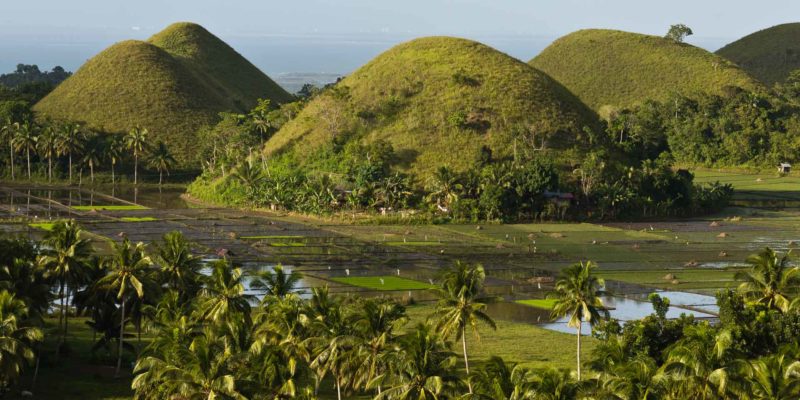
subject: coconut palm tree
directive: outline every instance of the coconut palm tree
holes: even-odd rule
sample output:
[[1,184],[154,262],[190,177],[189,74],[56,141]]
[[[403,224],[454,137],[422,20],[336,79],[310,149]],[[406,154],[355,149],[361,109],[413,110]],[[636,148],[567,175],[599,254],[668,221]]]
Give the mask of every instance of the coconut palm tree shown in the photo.
[[192,300],[200,289],[201,271],[202,266],[200,258],[192,254],[189,243],[180,231],[172,231],[164,235],[161,243],[156,244],[157,261],[160,267],[160,282],[167,288],[180,294],[180,298],[186,301]]
[[138,164],[140,156],[145,152],[148,143],[147,138],[149,133],[147,129],[143,129],[139,127],[132,128],[125,138],[125,144],[127,149],[131,151],[134,157],[134,185],[138,184]]
[[165,144],[160,141],[152,151],[148,160],[148,166],[159,171],[159,185],[162,185],[163,175],[165,171],[169,176],[169,170],[176,161]]
[[598,267],[593,262],[588,261],[574,264],[561,271],[561,276],[555,285],[555,293],[551,296],[556,300],[551,315],[553,319],[569,316],[568,326],[575,328],[577,333],[577,372],[578,380],[581,380],[581,333],[583,321],[587,322],[592,326],[604,318],[608,318],[608,312],[604,307],[600,296],[604,283],[604,279],[596,277],[594,270]]
[[791,350],[783,349],[778,353],[750,361],[745,369],[744,378],[744,390],[741,398],[747,398],[755,400],[786,400],[800,398],[800,363],[796,356],[796,348]]
[[91,253],[91,248],[89,240],[81,238],[83,229],[73,220],[55,222],[51,231],[44,236],[42,254],[38,261],[48,275],[57,281],[59,286],[59,297],[61,301],[61,308],[60,323],[63,319],[63,326],[62,343],[66,338],[68,331],[68,319],[69,315],[66,301],[71,288],[77,288],[79,284],[83,282],[83,278],[87,262]]
[[330,296],[327,287],[313,289],[307,315],[311,319],[310,328],[314,336],[308,340],[310,345],[314,350],[309,367],[315,371],[318,385],[328,372],[332,374],[337,391],[337,398],[341,400],[343,387],[347,384],[346,378],[349,372],[348,366],[349,358],[352,354],[355,342],[353,333],[351,317],[345,313],[343,305],[336,299]]
[[38,138],[37,145],[37,151],[40,157],[47,159],[48,165],[48,182],[52,182],[52,162],[54,158],[58,156],[58,152],[57,148],[58,144],[58,133],[52,123],[46,123],[43,128],[41,134]]
[[8,291],[2,290],[0,294],[0,390],[4,391],[17,380],[25,366],[33,361],[35,356],[32,345],[42,340],[44,336],[39,328],[23,326],[23,322],[28,316],[28,309],[24,302],[18,299]]
[[458,175],[446,166],[443,166],[436,170],[431,178],[429,186],[430,193],[428,196],[429,201],[434,202],[440,210],[448,210],[452,204],[458,200],[463,189],[463,185],[460,183]]
[[140,242],[133,245],[127,237],[120,243],[113,243],[113,255],[111,261],[111,268],[108,274],[98,283],[103,287],[117,291],[116,297],[120,304],[121,313],[120,318],[120,329],[118,358],[115,372],[115,376],[119,376],[123,352],[124,334],[126,319],[125,313],[127,301],[131,292],[141,300],[145,295],[145,291],[153,287],[151,281],[153,270],[153,263],[150,257],[146,255],[144,244]]
[[83,156],[81,160],[82,164],[87,165],[90,170],[90,182],[94,184],[94,170],[95,166],[99,165],[104,157],[106,149],[104,147],[104,141],[102,137],[98,135],[94,135],[88,140],[86,142]]
[[59,154],[68,156],[69,178],[70,183],[72,182],[73,168],[73,156],[83,150],[84,138],[84,134],[82,128],[79,124],[67,122],[62,124],[60,127],[59,132],[58,150]]
[[106,156],[111,163],[112,181],[112,185],[116,184],[115,183],[115,170],[117,163],[121,161],[124,157],[124,153],[125,143],[123,137],[115,134],[106,139],[109,141],[105,147],[106,152]]
[[533,372],[514,363],[507,364],[502,358],[493,355],[482,368],[475,371],[468,377],[475,391],[474,396],[467,396],[471,399],[492,400],[522,400],[534,398],[534,393],[532,380],[534,376]]
[[14,165],[14,156],[15,154],[14,139],[16,135],[16,131],[20,128],[20,124],[17,122],[13,122],[9,119],[7,119],[1,130],[3,137],[5,141],[8,145],[10,153],[10,168],[11,180],[15,180]]
[[28,180],[32,180],[31,173],[31,162],[30,155],[32,149],[35,153],[37,146],[36,147],[38,135],[37,127],[29,122],[26,122],[18,126],[20,127],[15,130],[15,135],[13,139],[13,144],[15,152],[26,153],[27,170]]
[[[485,312],[487,304],[496,300],[496,298],[484,295],[485,272],[481,264],[471,265],[457,261],[452,266],[443,272],[440,287],[435,290],[440,299],[436,309],[436,315],[438,319],[438,327],[445,337],[455,336],[455,340],[461,340],[465,370],[468,376],[470,372],[466,338],[467,328],[471,330],[475,337],[479,339],[478,330],[478,323],[481,322],[496,330],[496,324]],[[470,395],[472,391],[471,384],[467,383]]]
[[534,394],[532,398],[538,400],[571,400],[579,398],[583,386],[578,378],[577,382],[569,371],[552,368],[547,368],[535,372],[532,383]]
[[390,387],[377,396],[376,399],[388,399],[407,400],[448,398],[448,392],[452,392],[459,385],[459,378],[452,372],[457,359],[454,353],[450,351],[448,345],[432,325],[420,324],[400,338],[399,352],[393,354],[390,363],[392,370],[391,378],[388,383]]
[[302,274],[294,270],[287,272],[280,263],[268,269],[255,273],[250,284],[251,289],[264,292],[264,296],[271,296],[281,298],[285,297],[294,291],[297,285],[302,279]]
[[395,302],[382,299],[365,299],[355,305],[355,311],[353,327],[356,340],[354,361],[351,367],[355,371],[354,386],[366,389],[375,387],[379,395],[382,390],[381,382],[385,379],[389,369],[387,354],[391,352],[396,343],[398,329],[408,320],[403,306]]
[[33,259],[17,258],[13,262],[0,266],[0,290],[4,290],[9,292],[27,305],[30,317],[33,319],[38,319],[45,315],[49,306],[52,297],[51,292],[51,285],[47,278],[43,269],[39,267]]
[[206,281],[206,285],[200,292],[199,308],[205,320],[215,324],[224,324],[240,317],[244,319],[247,325],[251,325],[250,301],[253,297],[245,293],[244,277],[240,268],[231,268],[225,259],[213,262],[211,274]]
[[738,272],[734,277],[742,282],[737,289],[750,301],[764,305],[772,309],[776,309],[784,312],[788,310],[791,302],[791,297],[797,294],[800,281],[800,268],[790,265],[788,254],[780,256],[769,247],[748,257],[746,261],[750,266],[750,270]]

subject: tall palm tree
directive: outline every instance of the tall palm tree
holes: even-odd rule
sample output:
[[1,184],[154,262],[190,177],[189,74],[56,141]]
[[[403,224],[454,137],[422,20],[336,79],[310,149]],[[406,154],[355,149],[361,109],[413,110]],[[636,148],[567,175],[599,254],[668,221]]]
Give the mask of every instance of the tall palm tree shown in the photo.
[[[486,296],[484,291],[485,272],[481,264],[471,265],[457,261],[454,265],[443,272],[441,286],[435,291],[440,298],[436,311],[438,319],[438,327],[446,338],[455,335],[456,340],[461,339],[465,370],[468,376],[470,372],[466,338],[467,327],[469,328],[478,339],[478,322],[484,323],[496,330],[496,323],[484,312],[488,303],[495,301],[494,297]],[[471,384],[467,383],[470,395],[472,391]]]
[[48,182],[52,182],[52,161],[58,154],[57,145],[58,147],[58,134],[54,127],[51,123],[47,123],[42,130],[42,132],[38,139],[37,146],[38,154],[42,157],[47,159],[48,165]]
[[84,134],[81,126],[76,123],[66,122],[61,125],[59,131],[58,150],[59,154],[68,156],[69,178],[70,183],[72,182],[73,168],[73,156],[83,150],[84,140]]
[[200,300],[199,307],[205,320],[215,324],[223,324],[241,317],[248,326],[251,320],[250,303],[252,296],[245,293],[244,277],[241,268],[231,268],[226,260],[219,260],[213,263],[211,274],[206,281],[206,285],[200,292]]
[[108,137],[108,142],[106,146],[106,156],[111,163],[112,181],[112,185],[116,184],[115,183],[115,171],[117,163],[123,159],[124,153],[125,143],[123,137],[115,134],[115,135]]
[[0,390],[4,391],[17,380],[25,366],[33,361],[35,356],[32,345],[42,340],[44,336],[39,328],[23,326],[23,322],[28,316],[28,309],[24,302],[18,299],[8,291],[2,290],[0,294]]
[[263,291],[266,296],[271,296],[281,298],[285,297],[294,291],[297,285],[302,280],[302,274],[294,270],[287,272],[280,263],[268,269],[255,273],[250,284],[251,289]]
[[595,276],[594,271],[597,267],[593,262],[589,261],[574,264],[561,271],[561,276],[555,285],[555,292],[552,296],[556,300],[551,313],[553,319],[569,316],[568,326],[575,328],[577,332],[577,372],[578,380],[581,380],[581,332],[583,321],[587,322],[592,326],[603,318],[608,318],[608,312],[604,307],[600,294],[604,284],[604,280]]
[[375,398],[380,400],[385,399],[410,400],[447,398],[448,393],[458,386],[459,378],[452,372],[457,359],[454,353],[450,351],[449,347],[433,326],[424,324],[420,324],[400,338],[400,351],[394,354],[390,362],[393,370],[389,382],[391,386]]
[[17,122],[13,122],[8,118],[5,123],[2,127],[2,131],[3,137],[5,141],[8,145],[10,153],[10,166],[11,180],[14,180],[15,176],[14,169],[14,156],[15,154],[14,139],[16,135],[16,131],[20,128],[20,124]]
[[742,282],[738,290],[749,300],[772,309],[776,309],[784,312],[788,310],[791,302],[791,297],[799,293],[797,288],[800,283],[800,268],[790,265],[788,254],[780,256],[768,247],[756,254],[750,255],[746,261],[750,266],[750,270],[738,272],[734,277]]
[[81,163],[88,166],[90,171],[90,180],[93,185],[94,182],[94,170],[95,166],[99,165],[104,157],[106,151],[103,138],[99,135],[93,135],[85,143],[83,156],[81,160]]
[[157,260],[160,267],[160,281],[166,288],[178,292],[182,300],[187,301],[192,300],[200,289],[201,267],[201,259],[192,254],[189,243],[180,231],[174,231],[164,234],[161,243],[156,243]]
[[135,164],[134,165],[134,184],[138,184],[138,165],[140,156],[145,152],[147,145],[147,137],[149,133],[147,129],[143,129],[139,127],[132,128],[125,138],[125,142],[127,149],[131,151],[134,157]]
[[131,292],[140,299],[144,297],[146,289],[151,286],[150,281],[153,272],[152,267],[153,263],[150,257],[146,255],[144,244],[140,242],[134,245],[126,237],[121,243],[113,243],[113,255],[111,261],[111,268],[107,276],[98,283],[102,286],[117,291],[117,299],[120,303],[121,312],[118,357],[115,376],[119,376],[123,351],[126,303]]
[[348,367],[349,358],[354,348],[354,341],[351,318],[345,313],[343,305],[336,299],[330,296],[327,287],[313,289],[307,315],[311,320],[311,329],[314,335],[309,341],[314,350],[314,355],[309,366],[316,372],[317,386],[327,373],[332,373],[337,391],[337,399],[342,400],[342,388],[347,384],[346,377],[350,371]]
[[148,160],[148,166],[159,171],[159,185],[162,185],[163,175],[166,171],[169,176],[169,170],[176,161],[165,144],[160,141],[152,151]]
[[63,319],[62,343],[66,338],[68,331],[68,314],[66,301],[69,294],[70,288],[76,288],[82,282],[87,262],[91,253],[91,248],[89,240],[81,238],[83,229],[73,220],[55,222],[52,230],[44,236],[42,254],[37,262],[46,270],[48,275],[54,278],[59,283],[59,297],[61,301],[61,308],[60,323]]
[[397,331],[408,319],[403,306],[395,302],[382,299],[364,299],[354,307],[356,311],[353,325],[357,342],[355,347],[357,351],[352,368],[356,371],[354,385],[367,389],[375,386],[379,395],[382,390],[381,382],[389,371],[387,356],[396,344]]
[[522,400],[534,398],[534,393],[532,380],[534,375],[530,370],[513,363],[509,364],[499,357],[493,355],[482,368],[472,373],[468,378],[475,390],[474,396],[469,398],[485,400]]
[[29,122],[25,122],[16,129],[13,141],[14,150],[17,152],[24,152],[26,155],[28,180],[31,181],[31,161],[30,156],[31,150],[36,151],[37,137],[38,139],[37,131],[37,127]]
[[745,382],[743,396],[754,400],[787,400],[800,398],[800,362],[793,356],[792,351],[783,350],[778,353],[750,361],[745,369],[744,380]]

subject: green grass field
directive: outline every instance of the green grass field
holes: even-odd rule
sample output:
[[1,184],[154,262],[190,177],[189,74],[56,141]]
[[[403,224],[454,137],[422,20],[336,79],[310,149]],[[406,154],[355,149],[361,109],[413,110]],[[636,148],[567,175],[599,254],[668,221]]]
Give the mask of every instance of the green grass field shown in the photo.
[[46,222],[44,223],[29,223],[28,225],[33,228],[45,231],[52,231],[55,224],[56,223],[50,222]]
[[151,222],[160,220],[158,218],[150,217],[123,217],[119,220],[126,222]]
[[526,300],[517,300],[516,303],[534,307],[547,310],[551,310],[555,304],[556,300],[552,299],[528,299]]
[[334,281],[345,284],[364,288],[389,291],[394,290],[420,290],[429,289],[434,286],[423,282],[391,276],[375,276],[373,277],[335,277],[330,279]]
[[79,206],[72,206],[71,208],[78,211],[90,211],[94,210],[101,211],[123,211],[142,210],[146,210],[150,208],[139,205],[81,205]]

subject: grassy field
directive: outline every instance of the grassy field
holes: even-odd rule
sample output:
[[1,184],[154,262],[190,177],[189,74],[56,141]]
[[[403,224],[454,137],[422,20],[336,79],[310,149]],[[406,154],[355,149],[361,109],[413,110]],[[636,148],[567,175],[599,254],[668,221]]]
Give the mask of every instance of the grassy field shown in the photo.
[[551,310],[554,307],[556,300],[552,299],[529,299],[525,300],[517,300],[516,303],[517,303],[534,307],[547,310]]
[[126,222],[149,222],[158,221],[159,219],[152,217],[121,217],[120,220]]
[[423,282],[391,276],[373,276],[369,277],[333,277],[331,280],[349,285],[365,288],[390,291],[395,290],[421,290],[433,288],[435,286]]
[[770,85],[783,82],[793,70],[800,68],[799,58],[786,56],[795,52],[795,45],[800,39],[800,23],[789,23],[771,27],[748,35],[718,50],[717,54],[736,63],[757,78]]

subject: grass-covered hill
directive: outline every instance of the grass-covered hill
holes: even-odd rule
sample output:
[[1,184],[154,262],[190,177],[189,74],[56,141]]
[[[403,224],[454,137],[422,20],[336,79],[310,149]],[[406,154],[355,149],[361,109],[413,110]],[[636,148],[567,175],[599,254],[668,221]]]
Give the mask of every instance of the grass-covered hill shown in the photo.
[[800,23],[790,23],[776,26],[753,33],[725,46],[715,53],[732,61],[763,82],[771,85],[785,80],[792,71],[800,68]]
[[184,23],[171,26],[148,41],[126,41],[113,45],[86,62],[80,69],[34,107],[40,116],[56,119],[82,121],[92,128],[109,132],[125,132],[136,126],[147,128],[151,133],[151,143],[161,140],[168,144],[183,166],[194,165],[197,145],[194,134],[201,126],[216,122],[219,111],[245,111],[254,105],[258,98],[268,98],[279,104],[292,97],[231,48],[198,25]]
[[516,139],[518,151],[523,151],[527,138],[537,134],[536,145],[541,147],[541,138],[548,136],[545,149],[560,149],[584,142],[584,127],[596,127],[597,116],[570,92],[552,78],[522,62],[483,44],[463,39],[447,37],[427,37],[401,44],[385,52],[310,102],[297,118],[287,124],[266,143],[265,150],[268,154],[295,158],[300,165],[318,162],[319,156],[335,142],[341,145],[357,140],[366,145],[382,140],[390,143],[399,159],[398,167],[422,178],[443,164],[455,170],[466,170],[475,163],[483,146],[489,147],[494,158],[508,157],[513,154]]
[[601,110],[604,106],[628,107],[648,99],[664,100],[676,92],[689,96],[695,93],[707,93],[722,94],[726,87],[733,86],[752,90],[761,87],[757,81],[729,61],[700,48],[661,37],[613,30],[590,29],[575,32],[558,39],[528,63],[549,74],[569,89],[595,110]]

